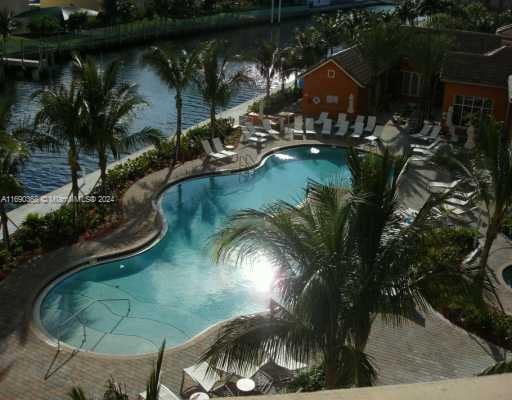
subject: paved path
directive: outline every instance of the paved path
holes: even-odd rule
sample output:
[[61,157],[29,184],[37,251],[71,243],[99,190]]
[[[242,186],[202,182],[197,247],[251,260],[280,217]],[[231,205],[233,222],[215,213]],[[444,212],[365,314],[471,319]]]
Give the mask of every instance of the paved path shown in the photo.
[[[129,394],[133,395],[144,390],[145,381],[153,361],[153,356],[125,357],[113,357],[84,353],[74,354],[64,349],[56,358],[56,349],[47,343],[32,321],[33,305],[38,294],[49,282],[79,263],[91,261],[100,256],[112,255],[144,246],[158,235],[161,225],[160,217],[150,204],[156,194],[168,184],[185,176],[211,171],[215,168],[196,159],[177,168],[171,174],[166,170],[156,172],[135,183],[127,192],[123,199],[126,218],[124,223],[107,237],[60,249],[33,261],[12,273],[0,286],[0,367],[8,369],[5,378],[0,384],[0,395],[8,399],[52,400],[65,398],[72,385],[80,385],[92,396],[101,397],[104,383],[110,376],[125,384]],[[404,383],[471,376],[504,357],[501,350],[457,328],[436,314],[426,315],[424,325],[411,324],[398,328],[393,328],[376,321],[369,342],[368,352],[373,356],[379,371],[379,384]],[[214,328],[186,344],[166,351],[162,378],[162,382],[178,392],[183,368],[194,364],[214,336]],[[425,198],[426,179],[438,178],[439,173],[425,167],[412,165],[404,179],[408,184],[402,189],[405,206],[421,206]],[[275,147],[307,143],[320,143],[316,140],[308,141],[280,140],[274,143]],[[239,151],[258,160],[265,154],[257,154],[253,148],[244,148]],[[238,168],[239,163],[233,163],[222,168]]]

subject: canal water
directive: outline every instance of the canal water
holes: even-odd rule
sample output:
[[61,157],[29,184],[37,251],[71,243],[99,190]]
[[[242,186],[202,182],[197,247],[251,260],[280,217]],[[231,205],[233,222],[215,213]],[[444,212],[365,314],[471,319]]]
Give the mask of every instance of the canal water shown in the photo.
[[[234,71],[244,67],[255,80],[256,84],[244,88],[231,99],[228,108],[249,100],[259,94],[263,93],[263,83],[259,77],[254,65],[250,60],[250,51],[256,47],[258,43],[271,40],[285,46],[292,44],[295,31],[303,29],[312,23],[312,19],[285,20],[279,27],[261,26],[252,26],[244,28],[200,35],[189,38],[155,42],[151,44],[94,54],[100,65],[104,65],[115,59],[120,59],[123,63],[120,81],[131,81],[137,83],[139,92],[149,104],[138,112],[131,125],[133,131],[149,126],[160,129],[167,136],[172,135],[175,129],[176,113],[174,103],[174,92],[166,87],[154,72],[141,64],[141,57],[150,45],[191,49],[205,41],[214,39],[228,41],[229,54],[233,57],[230,66]],[[20,174],[27,195],[43,195],[68,183],[70,179],[65,152],[57,153],[35,152]],[[14,86],[16,98],[11,119],[11,126],[30,123],[38,109],[38,101],[32,99],[32,93],[50,85],[59,83],[68,84],[71,79],[71,64],[68,62],[58,67],[46,81],[40,82],[25,80],[17,81]],[[187,88],[184,98],[183,123],[185,128],[193,125],[208,118],[208,108],[194,86]],[[84,175],[97,169],[97,163],[93,155],[82,154],[80,161]],[[371,7],[380,10],[388,7]]]

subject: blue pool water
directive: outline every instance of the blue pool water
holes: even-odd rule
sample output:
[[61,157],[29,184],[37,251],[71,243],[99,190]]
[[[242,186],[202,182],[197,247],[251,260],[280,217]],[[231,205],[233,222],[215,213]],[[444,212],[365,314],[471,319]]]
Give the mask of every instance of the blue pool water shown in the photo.
[[260,208],[277,200],[301,201],[308,179],[323,182],[341,178],[349,182],[350,176],[343,149],[330,147],[299,147],[278,152],[268,157],[259,168],[251,172],[207,177],[189,180],[168,189],[161,198],[161,207],[168,224],[167,232],[155,246],[135,256],[83,269],[63,279],[50,289],[42,301],[39,312],[42,325],[48,334],[70,345],[99,353],[136,354],[153,352],[165,337],[168,347],[184,342],[216,322],[239,315],[261,311],[267,308],[270,297],[273,267],[262,258],[238,267],[231,265],[215,265],[212,260],[210,236],[220,228],[227,217],[244,208]]
[[509,266],[503,270],[503,277],[507,285],[512,288],[512,266]]

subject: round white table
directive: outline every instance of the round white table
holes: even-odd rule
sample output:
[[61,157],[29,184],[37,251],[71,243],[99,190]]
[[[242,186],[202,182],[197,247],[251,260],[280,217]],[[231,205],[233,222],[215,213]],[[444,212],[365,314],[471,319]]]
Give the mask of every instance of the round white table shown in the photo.
[[197,393],[193,393],[189,398],[189,400],[209,400],[210,398],[210,397],[207,393],[201,392],[195,392]]
[[224,146],[226,150],[234,150],[235,148],[235,146],[233,145],[226,145]]
[[254,390],[256,385],[254,381],[254,380],[247,378],[241,378],[243,379],[239,379],[236,383],[236,386],[238,390],[245,393],[250,392]]

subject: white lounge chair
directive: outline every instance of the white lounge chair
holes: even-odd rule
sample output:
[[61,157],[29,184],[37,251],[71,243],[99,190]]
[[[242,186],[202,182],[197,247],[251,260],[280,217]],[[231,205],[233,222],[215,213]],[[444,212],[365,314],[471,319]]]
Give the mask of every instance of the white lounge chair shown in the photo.
[[337,131],[335,132],[335,136],[343,137],[344,136],[348,133],[349,127],[349,121],[345,120],[346,121],[342,121],[342,122],[339,126]]
[[428,145],[422,145],[414,144],[410,146],[414,149],[419,149],[432,150],[440,144],[442,140],[439,138],[438,137],[435,141]]
[[263,122],[263,128],[268,134],[273,135],[279,135],[279,131],[276,130],[272,128],[271,121],[268,119],[264,119]]
[[265,132],[257,131],[255,127],[252,125],[247,125],[248,129],[251,134],[251,136],[255,137],[268,139],[270,136],[269,134]]
[[445,193],[445,192],[455,188],[461,181],[461,179],[458,179],[451,182],[445,182],[433,181],[429,182],[428,187],[429,191],[432,193]]
[[354,126],[355,125],[359,123],[364,125],[365,120],[365,116],[362,115],[358,115],[355,120],[354,122]]
[[433,126],[433,125],[429,123],[425,123],[423,127],[419,133],[414,134],[410,135],[411,137],[419,139],[424,139],[428,137]]
[[319,116],[318,120],[314,121],[315,125],[322,125],[327,118],[328,120],[329,114],[328,112],[321,112],[320,116]]
[[371,134],[374,130],[376,126],[376,116],[369,116],[367,122],[366,126],[364,129],[365,132],[370,132]]
[[364,123],[360,122],[356,122],[356,123],[354,126],[354,130],[351,136],[354,138],[359,138],[363,135],[364,131]]
[[[159,387],[159,397],[158,395],[159,400],[181,400],[181,398],[169,389],[169,388],[162,384],[160,384]],[[145,390],[144,392],[139,394],[138,396],[138,400],[146,400],[147,396],[147,392]]]
[[382,125],[377,125],[373,131],[373,134],[370,136],[364,137],[365,140],[368,140],[372,142],[377,142],[375,141],[380,140],[385,127]]
[[442,207],[447,211],[452,214],[456,216],[461,216],[465,214],[467,214],[477,209],[477,207],[473,207],[469,209],[464,208],[460,208],[452,205],[447,204],[443,204]]
[[306,118],[305,125],[305,131],[306,135],[316,135],[316,131],[314,125],[314,119],[312,118]]
[[221,160],[226,159],[231,157],[227,155],[220,153],[213,151],[213,150],[208,140],[201,140],[201,141],[203,149],[207,155],[207,157],[211,158],[215,160]]
[[335,125],[335,127],[339,127],[343,124],[342,123],[346,121],[346,117],[347,117],[346,113],[339,113],[338,115],[338,119]]
[[321,133],[324,136],[331,136],[332,130],[332,120],[330,119],[326,119],[323,124],[322,130]]
[[468,205],[471,201],[470,199],[466,199],[466,200],[455,197],[451,197],[443,201],[447,202],[446,203],[454,205],[463,207]]
[[224,146],[221,141],[219,137],[216,137],[212,139],[214,150],[219,153],[227,155],[229,157],[237,157],[238,153],[236,152],[224,149]]
[[293,134],[294,138],[300,136],[302,139],[304,134],[303,123],[303,119],[302,115],[296,115],[294,119],[294,127],[290,129],[291,133]]
[[429,137],[425,138],[428,140],[436,140],[438,139],[442,129],[443,128],[439,125],[435,125],[432,129]]

